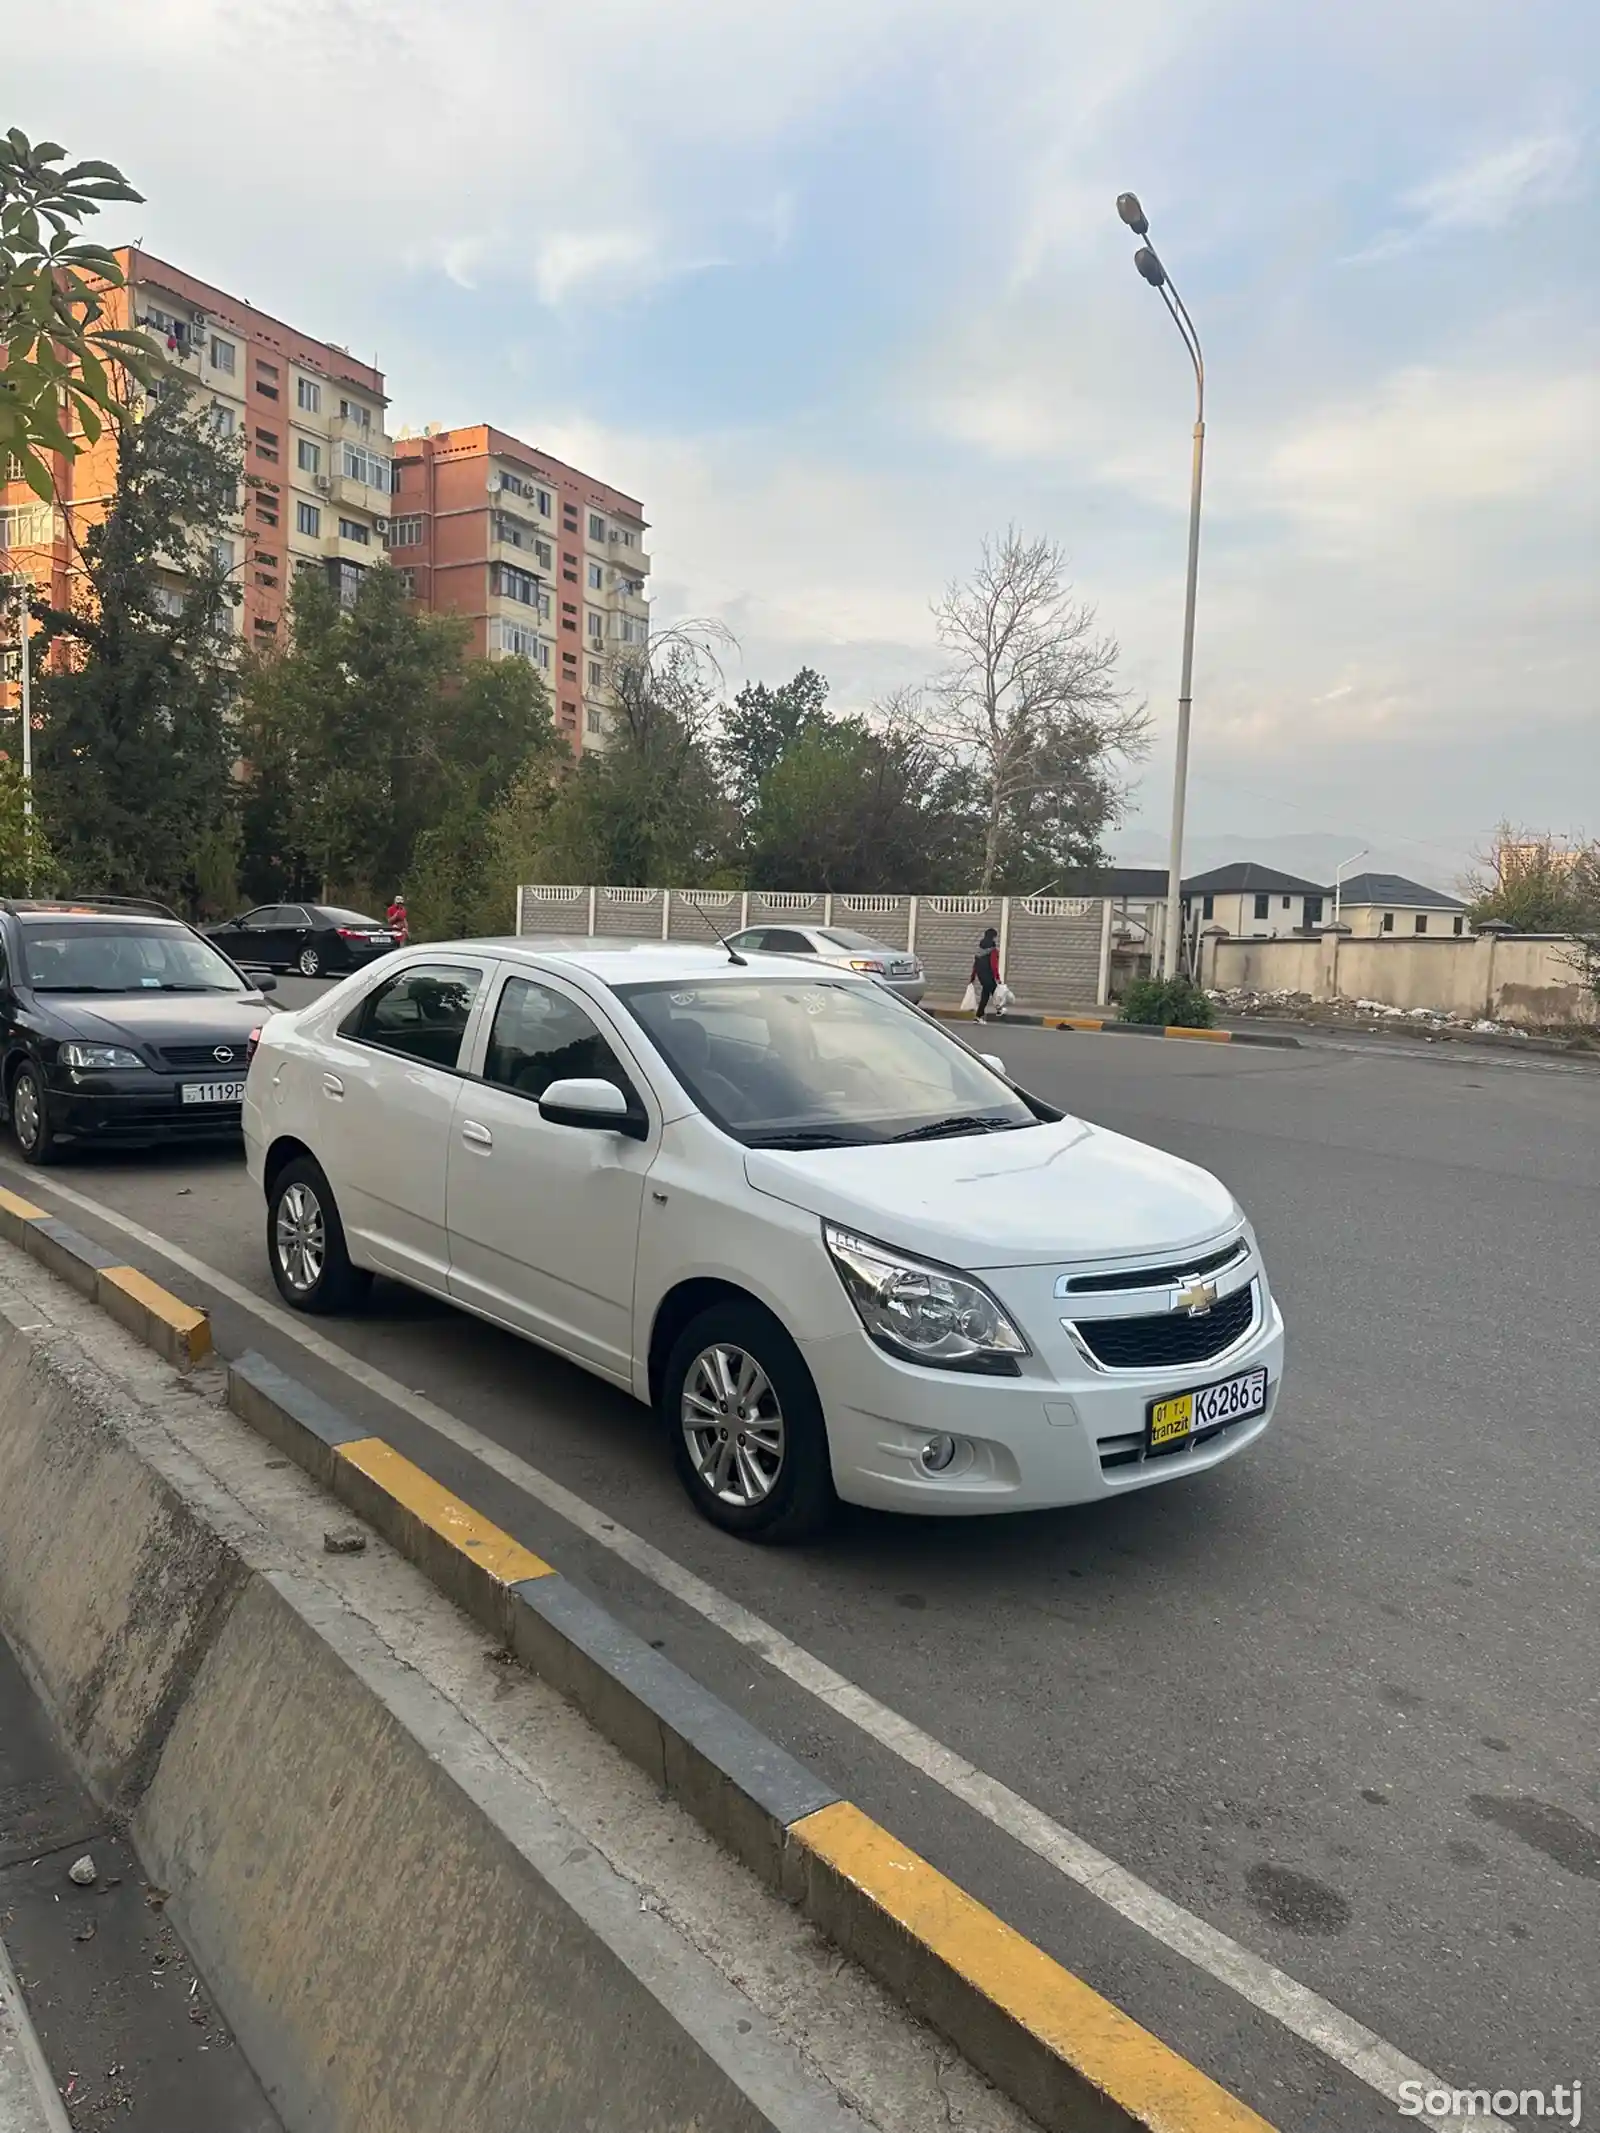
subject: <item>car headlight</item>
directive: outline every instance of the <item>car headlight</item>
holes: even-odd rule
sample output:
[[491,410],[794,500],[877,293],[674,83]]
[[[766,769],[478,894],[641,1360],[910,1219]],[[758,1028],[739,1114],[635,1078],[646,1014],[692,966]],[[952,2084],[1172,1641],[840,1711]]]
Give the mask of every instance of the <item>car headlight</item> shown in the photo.
[[871,1340],[900,1358],[933,1367],[992,1374],[1018,1375],[1018,1357],[1029,1353],[1027,1342],[993,1296],[980,1284],[970,1278],[861,1237],[825,1222],[822,1229],[829,1254]]
[[134,1069],[142,1068],[146,1063],[131,1049],[119,1046],[74,1042],[60,1044],[58,1054],[59,1060],[70,1068],[85,1070]]

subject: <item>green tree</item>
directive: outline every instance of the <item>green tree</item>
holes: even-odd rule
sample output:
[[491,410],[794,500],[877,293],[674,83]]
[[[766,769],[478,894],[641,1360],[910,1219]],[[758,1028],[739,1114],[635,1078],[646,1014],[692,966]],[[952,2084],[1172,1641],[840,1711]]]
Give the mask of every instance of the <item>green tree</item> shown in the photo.
[[1465,886],[1474,926],[1496,920],[1520,932],[1562,933],[1578,930],[1585,917],[1583,888],[1574,852],[1547,835],[1501,823],[1490,851],[1481,855]]
[[616,662],[612,676],[614,701],[606,750],[586,753],[557,794],[546,822],[539,854],[542,879],[619,885],[702,884],[722,864],[736,827],[717,777],[710,739],[718,674],[707,638],[691,629],[659,636],[642,656]]
[[60,869],[36,822],[30,825],[24,810],[21,765],[11,753],[0,754],[0,895],[14,896],[55,891],[60,885]]
[[[203,867],[214,878],[215,838],[229,835],[235,800],[237,653],[229,618],[240,597],[229,563],[242,463],[239,443],[219,437],[207,415],[189,409],[180,390],[167,389],[117,417],[118,483],[108,514],[83,540],[81,590],[68,611],[35,598],[38,737],[34,763],[40,819],[68,883],[80,889],[151,895],[192,905]],[[59,644],[65,659],[44,656]]]
[[959,886],[967,876],[973,825],[960,806],[960,780],[934,743],[897,705],[876,726],[856,716],[825,722],[788,749],[763,780],[751,832],[750,885],[765,888],[819,887],[825,890],[924,893]]
[[73,456],[102,435],[105,420],[120,417],[128,403],[130,386],[154,381],[163,366],[144,334],[106,325],[106,295],[124,284],[115,254],[80,238],[76,227],[108,201],[138,203],[142,198],[112,164],[88,161],[63,168],[66,150],[51,141],[34,144],[16,127],[0,139],[0,452],[14,455],[29,486],[48,503],[54,492],[47,452]]
[[716,753],[730,796],[743,813],[755,809],[763,783],[792,748],[828,728],[827,683],[815,670],[804,666],[789,681],[774,688],[759,683],[742,687],[724,714]]

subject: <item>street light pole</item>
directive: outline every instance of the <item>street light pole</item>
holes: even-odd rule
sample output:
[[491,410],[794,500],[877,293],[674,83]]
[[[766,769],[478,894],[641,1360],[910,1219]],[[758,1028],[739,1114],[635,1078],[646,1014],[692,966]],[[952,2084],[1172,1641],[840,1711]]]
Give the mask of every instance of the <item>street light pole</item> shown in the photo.
[[1334,922],[1337,926],[1341,921],[1342,899],[1342,886],[1344,874],[1360,859],[1369,855],[1369,848],[1363,848],[1338,864],[1334,881]]
[[33,794],[32,787],[31,664],[30,655],[31,613],[30,604],[31,584],[26,576],[14,576],[3,582],[16,605],[19,633],[19,655],[22,793],[24,825],[24,890],[31,895],[33,854],[32,843]]
[[[1161,975],[1171,977],[1178,973],[1181,918],[1183,850],[1192,694],[1192,679],[1205,435],[1204,364],[1197,332],[1160,259],[1150,245],[1144,243],[1135,254],[1135,269],[1160,293],[1189,354],[1195,375],[1197,396],[1193,443],[1185,605],[1169,855],[1169,875]],[[1117,198],[1119,218],[1140,237],[1148,237],[1149,226],[1136,195],[1127,192]]]

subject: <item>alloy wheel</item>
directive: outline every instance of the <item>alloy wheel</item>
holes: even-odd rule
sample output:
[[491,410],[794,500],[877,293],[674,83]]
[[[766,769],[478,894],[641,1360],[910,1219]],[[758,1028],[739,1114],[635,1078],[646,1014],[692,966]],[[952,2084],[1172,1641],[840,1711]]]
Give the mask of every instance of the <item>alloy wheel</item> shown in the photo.
[[275,1233],[278,1257],[288,1283],[297,1293],[308,1294],[317,1287],[326,1263],[327,1239],[325,1216],[319,1201],[309,1186],[298,1181],[287,1188],[278,1205]]
[[298,959],[298,966],[301,974],[307,977],[316,977],[320,972],[321,967],[319,952],[313,948],[308,948],[302,951]]
[[747,1509],[763,1502],[776,1486],[784,1465],[786,1441],[782,1408],[769,1378],[757,1359],[742,1347],[719,1342],[703,1350],[692,1362],[684,1380],[679,1417],[691,1459],[702,1484],[724,1503]]
[[18,1141],[24,1149],[33,1150],[38,1144],[42,1129],[42,1112],[38,1085],[31,1074],[26,1072],[19,1076],[13,1091],[12,1109],[13,1121]]

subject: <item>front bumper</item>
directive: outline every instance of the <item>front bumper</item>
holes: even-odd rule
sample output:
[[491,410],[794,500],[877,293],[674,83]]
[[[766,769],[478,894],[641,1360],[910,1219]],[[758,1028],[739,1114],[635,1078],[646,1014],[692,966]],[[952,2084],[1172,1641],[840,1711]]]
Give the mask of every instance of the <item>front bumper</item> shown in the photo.
[[237,1137],[241,1131],[242,1104],[185,1104],[179,1095],[180,1083],[203,1079],[197,1072],[179,1076],[94,1074],[64,1075],[58,1071],[48,1079],[47,1098],[51,1128],[57,1138],[91,1142],[145,1143],[168,1140],[191,1141]]
[[[826,1415],[836,1490],[848,1502],[904,1513],[949,1516],[1045,1509],[1103,1500],[1209,1470],[1260,1438],[1273,1418],[1282,1385],[1284,1328],[1276,1304],[1267,1298],[1254,1333],[1218,1362],[1054,1381],[1047,1375],[990,1378],[903,1365],[856,1332],[802,1345]],[[1263,1366],[1269,1374],[1266,1410],[1160,1457],[1128,1459],[1129,1440],[1142,1434],[1148,1401],[1214,1383]],[[964,1447],[951,1471],[930,1475],[917,1462],[922,1445],[939,1433],[957,1438]]]

